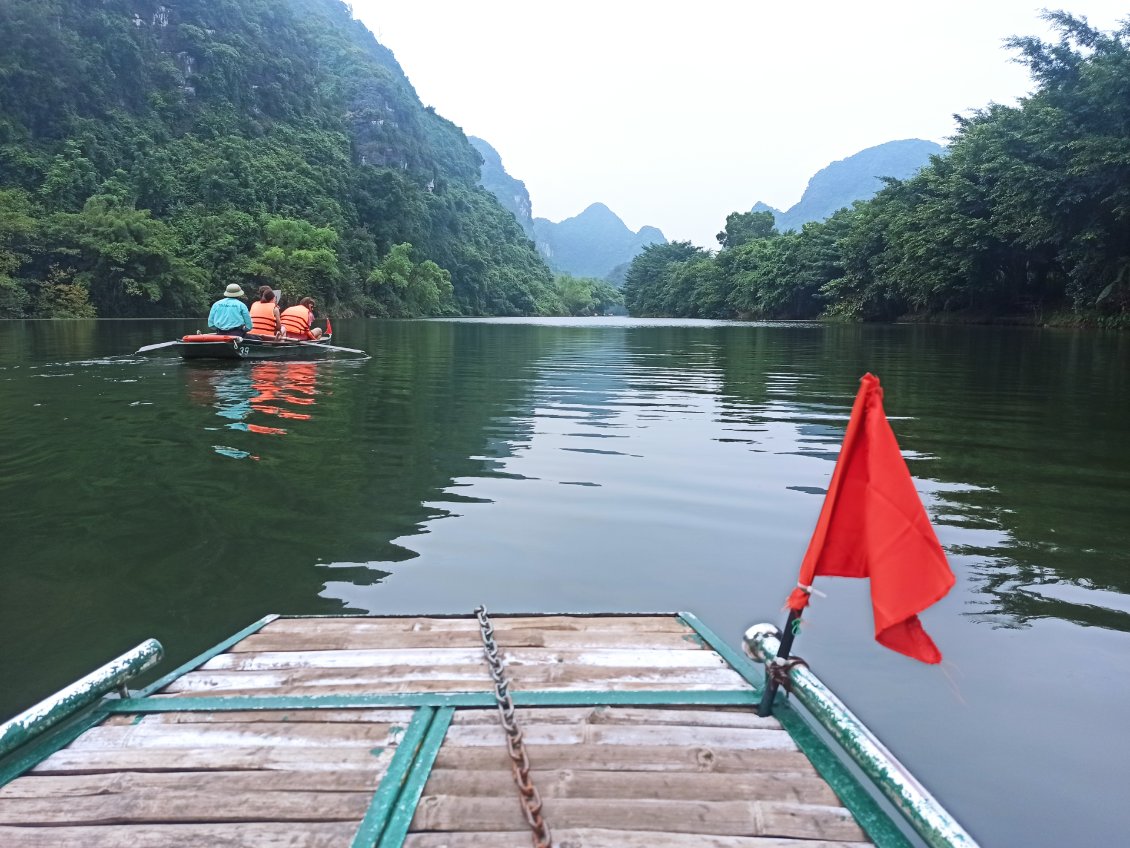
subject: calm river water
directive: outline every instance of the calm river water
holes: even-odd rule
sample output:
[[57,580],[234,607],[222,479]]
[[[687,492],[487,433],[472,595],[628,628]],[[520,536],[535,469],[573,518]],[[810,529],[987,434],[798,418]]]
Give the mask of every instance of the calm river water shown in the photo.
[[865,583],[825,578],[796,648],[986,846],[1125,845],[1130,774],[1130,336],[1007,328],[865,327],[602,320],[339,321],[336,341],[373,355],[318,363],[184,363],[162,350],[141,358],[127,352],[196,328],[190,322],[0,322],[0,720],[151,635],[167,646],[166,671],[266,613],[469,612],[481,602],[493,611],[691,610],[735,645],[751,622],[777,620],[815,522],[861,373],[871,370],[884,382],[888,413],[959,581],[954,591],[922,618],[947,659],[941,667],[922,666],[874,643]]

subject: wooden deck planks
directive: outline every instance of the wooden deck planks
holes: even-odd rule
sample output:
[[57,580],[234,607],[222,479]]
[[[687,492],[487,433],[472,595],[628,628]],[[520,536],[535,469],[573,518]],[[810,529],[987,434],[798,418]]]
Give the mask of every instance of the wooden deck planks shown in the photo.
[[[800,842],[791,838],[728,836],[697,834],[669,834],[598,828],[562,828],[552,831],[556,844],[570,848],[869,848],[870,843],[811,840]],[[504,831],[469,833],[409,833],[403,848],[529,848],[530,838],[528,828],[520,831]]]
[[[554,827],[598,827],[648,832],[743,836],[778,836],[803,840],[818,839],[852,842],[866,842],[865,835],[843,807],[738,800],[704,801],[605,798],[596,799],[544,798],[543,817]],[[412,823],[412,831],[449,831],[463,833],[481,830],[520,829],[526,824],[516,799],[425,795],[421,800]]]
[[358,748],[394,745],[405,729],[401,724],[285,723],[256,722],[182,723],[153,723],[144,721],[137,724],[92,728],[68,747],[73,751],[130,748],[152,750],[169,748],[186,749],[214,749],[255,745],[275,748],[304,747],[327,748],[337,747]]
[[71,796],[63,805],[55,798],[0,799],[0,824],[18,824],[35,826],[141,824],[221,822],[344,821],[359,822],[366,812],[372,796],[371,791],[337,792],[316,792],[285,790],[265,790],[249,791],[234,795],[228,791],[210,789],[206,780],[199,780],[196,787],[164,788],[149,791],[136,786],[120,792]]
[[[390,667],[405,667],[427,671],[434,667],[464,667],[482,672],[483,650],[480,645],[469,648],[380,648],[359,650],[278,651],[229,653],[216,656],[201,667],[201,671],[256,671],[286,669],[382,669]],[[583,668],[725,668],[725,661],[713,652],[697,649],[607,648],[568,650],[533,648],[510,648],[502,652],[506,665],[513,674],[521,667],[554,664]]]
[[[232,652],[308,651],[359,649],[481,648],[481,639],[477,628],[461,630],[433,630],[347,629],[339,628],[293,633],[265,630],[248,637],[232,648]],[[574,650],[591,648],[632,649],[644,644],[651,648],[694,650],[701,648],[701,640],[692,632],[644,632],[626,629],[605,631],[543,630],[530,628],[496,630],[496,641],[500,648],[543,648],[559,650]]]
[[[110,794],[134,791],[154,792],[168,790],[183,790],[200,785],[201,775],[195,772],[152,772],[114,771],[83,775],[41,776],[19,780],[0,788],[0,800],[19,798],[65,798],[73,796]],[[291,771],[212,771],[206,776],[209,791],[220,792],[298,791],[319,792],[371,792],[376,789],[383,771],[374,770],[358,771],[345,769],[338,771],[295,770]]]
[[[683,834],[694,837],[771,837],[810,843],[815,840],[860,844],[865,835],[774,718],[761,719],[749,711],[686,709],[676,707],[630,708],[611,707],[569,708],[540,707],[516,710],[532,768],[530,773],[544,803],[543,814],[553,830],[580,828],[648,834]],[[412,833],[442,832],[452,846],[489,844],[475,833],[525,829],[496,710],[467,709],[456,712],[412,823]],[[654,844],[644,838],[623,844]]]
[[357,825],[350,823],[329,822],[315,825],[288,823],[257,823],[135,825],[71,827],[22,827],[0,826],[0,844],[8,848],[203,848],[249,848],[341,848],[350,844]]
[[[332,709],[116,714],[0,791],[0,845],[93,847],[212,845],[311,846],[348,845],[415,711],[409,709]],[[574,848],[689,848],[842,848],[864,844],[864,834],[777,721],[740,707],[518,707],[518,717],[556,843]],[[164,688],[158,697],[168,703],[199,696],[363,695],[492,691],[475,618],[359,618],[278,619]],[[514,691],[697,691],[753,688],[675,616],[492,616],[496,637]],[[497,709],[457,709],[413,819],[408,848],[529,845],[529,831],[519,807]]]
[[[511,616],[492,614],[491,619],[496,636],[510,630],[534,629],[545,631],[607,632],[612,631],[651,632],[693,634],[694,630],[673,615],[585,615]],[[304,633],[343,631],[351,632],[382,631],[398,632],[445,631],[466,632],[479,639],[479,626],[474,616],[443,618],[415,617],[373,617],[343,616],[331,618],[279,618],[257,632],[264,633]]]
[[[837,798],[825,782],[814,775],[810,777],[788,774],[727,774],[688,772],[631,772],[571,769],[548,770],[539,767],[536,771],[536,785],[542,798],[583,798],[660,799],[678,797],[687,800],[709,801],[730,797],[762,801],[786,801],[809,804],[837,805]],[[515,790],[512,775],[506,770],[498,768],[487,770],[459,769],[433,769],[425,791],[433,795],[500,797],[512,795]]]
[[[246,716],[244,721],[214,720],[219,715],[231,720],[236,715],[182,714],[120,716],[92,729],[25,775],[0,789],[0,843],[6,846],[73,845],[92,846],[181,845],[347,846],[367,810],[412,716],[412,710],[352,710],[357,721],[344,721],[346,711],[284,711]],[[293,712],[301,712],[303,721],[289,721]]]
[[[582,722],[590,724],[657,724],[692,725],[704,727],[742,727],[781,730],[779,721],[772,717],[762,718],[748,708],[721,707],[713,708],[671,706],[660,709],[602,705],[598,706],[541,708],[537,707],[521,707],[524,721],[535,723],[573,723]],[[498,724],[497,713],[481,710],[460,710],[453,718],[453,725]]]
[[[590,769],[631,772],[678,771],[729,774],[762,773],[817,774],[802,752],[777,749],[726,749],[697,745],[693,747],[655,746],[545,745],[538,745],[536,769],[567,768]],[[458,748],[446,746],[441,748],[435,763],[436,768],[466,769],[509,768],[510,761],[506,751],[495,748]]]
[[[201,671],[188,673],[161,691],[168,694],[231,695],[372,694],[407,692],[480,692],[489,690],[494,686],[482,670],[471,667],[436,667],[426,670],[390,665],[382,669],[324,669],[302,668],[272,671]],[[588,667],[581,669],[558,663],[513,668],[510,675],[513,690],[549,691],[628,690],[658,691],[751,690],[751,686],[736,673],[726,668],[626,668]]]

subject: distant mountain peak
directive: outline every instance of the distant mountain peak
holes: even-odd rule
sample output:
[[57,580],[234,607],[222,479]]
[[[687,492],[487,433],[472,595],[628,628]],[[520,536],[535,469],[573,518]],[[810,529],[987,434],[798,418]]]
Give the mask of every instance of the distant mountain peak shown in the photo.
[[653,226],[645,226],[633,233],[618,215],[601,202],[591,204],[580,213],[557,223],[541,218],[534,219],[535,244],[552,269],[578,276],[606,278],[618,267],[631,260],[648,245],[667,241],[662,232]]
[[539,252],[553,270],[578,276],[605,278],[617,268],[629,262],[648,245],[668,241],[657,227],[644,226],[636,234],[603,202],[593,202],[578,214],[557,223],[544,218],[532,218],[532,205],[524,183],[506,172],[499,154],[488,142],[476,137],[468,137],[482,159],[480,184],[494,195],[504,207],[513,213],[530,239],[534,241]]
[[798,203],[783,212],[759,201],[750,211],[771,211],[774,215],[776,226],[779,231],[799,230],[804,223],[823,220],[842,208],[849,207],[857,201],[871,199],[883,186],[882,177],[907,179],[930,162],[931,156],[943,154],[946,150],[941,144],[920,139],[903,139],[869,147],[843,159],[835,161],[813,175]]

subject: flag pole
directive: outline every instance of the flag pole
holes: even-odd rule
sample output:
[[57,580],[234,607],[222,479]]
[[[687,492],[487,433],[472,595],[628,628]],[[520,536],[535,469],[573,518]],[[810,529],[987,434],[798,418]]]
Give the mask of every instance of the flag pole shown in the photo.
[[771,662],[767,662],[765,668],[765,683],[761,700],[758,707],[758,716],[765,717],[772,715],[772,707],[779,684],[773,674],[773,668],[780,665],[789,658],[795,635],[801,622],[802,611],[790,609],[777,655]]

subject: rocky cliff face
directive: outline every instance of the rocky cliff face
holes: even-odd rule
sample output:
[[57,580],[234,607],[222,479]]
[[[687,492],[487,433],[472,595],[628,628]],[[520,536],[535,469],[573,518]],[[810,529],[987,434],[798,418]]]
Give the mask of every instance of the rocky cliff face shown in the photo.
[[488,142],[476,137],[469,137],[469,141],[482,157],[483,161],[480,172],[480,185],[492,193],[503,207],[513,214],[530,240],[535,238],[531,201],[524,182],[513,177],[506,172],[499,154]]
[[883,186],[882,177],[907,179],[929,162],[931,156],[943,154],[946,148],[933,142],[917,139],[890,142],[866,149],[844,159],[832,163],[811,178],[800,201],[784,213],[759,201],[751,210],[773,212],[778,231],[799,230],[804,223],[823,220],[842,208],[851,206],[855,201],[871,199]]

